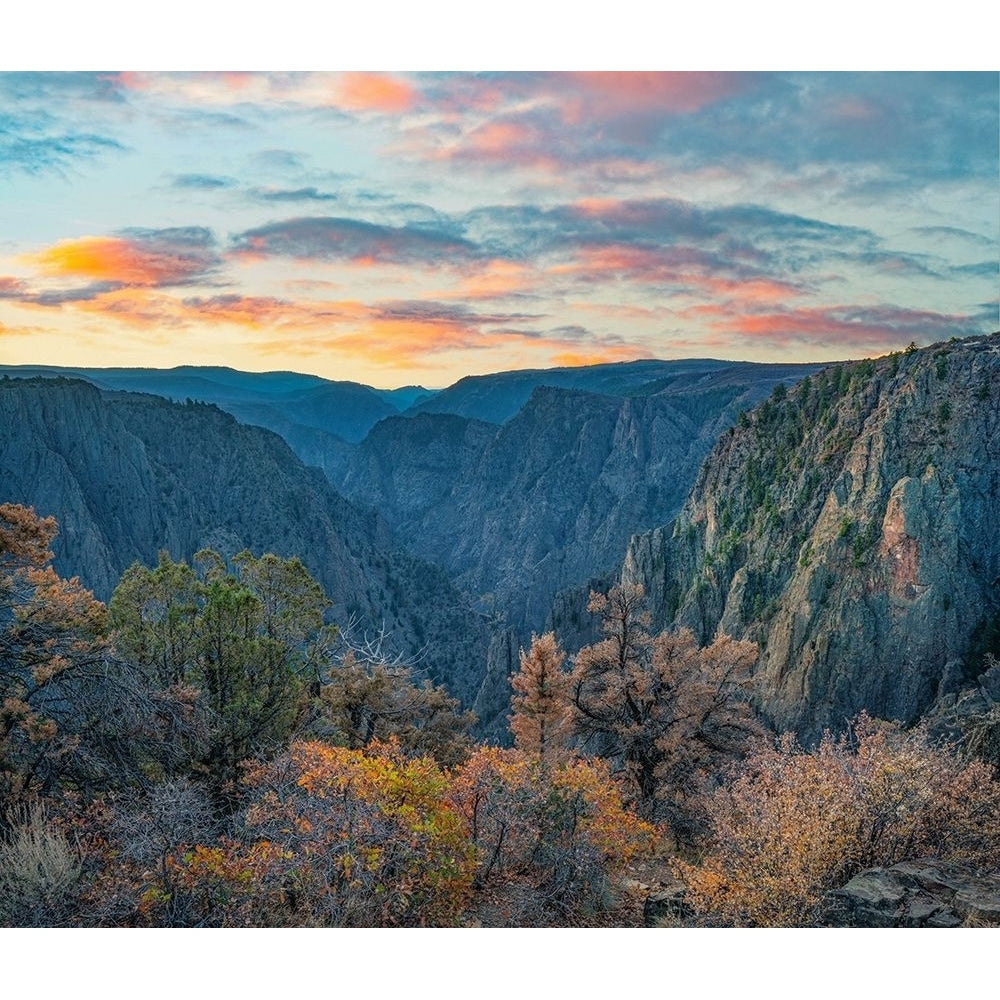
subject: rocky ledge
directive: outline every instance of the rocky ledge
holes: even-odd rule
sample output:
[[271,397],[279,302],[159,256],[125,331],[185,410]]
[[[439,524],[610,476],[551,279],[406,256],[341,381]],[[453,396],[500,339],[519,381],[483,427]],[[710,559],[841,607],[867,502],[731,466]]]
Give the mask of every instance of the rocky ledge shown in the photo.
[[856,875],[844,888],[826,893],[820,908],[819,924],[829,927],[941,927],[1000,926],[1000,872],[982,873],[960,864],[943,862],[935,859],[922,859],[900,863],[888,868],[873,868]]

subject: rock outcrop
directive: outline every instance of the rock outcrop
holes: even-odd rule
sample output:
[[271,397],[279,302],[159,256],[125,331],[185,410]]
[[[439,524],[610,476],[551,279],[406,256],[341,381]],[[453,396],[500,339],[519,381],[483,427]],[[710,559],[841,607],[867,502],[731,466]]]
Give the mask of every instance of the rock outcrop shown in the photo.
[[887,868],[876,868],[860,873],[842,888],[826,893],[819,907],[818,924],[828,927],[886,928],[939,927],[1000,927],[1000,873],[982,873],[960,864],[943,862],[936,859],[921,859],[897,864]]
[[719,630],[758,641],[762,651],[756,680],[760,706],[780,728],[796,729],[804,739],[817,738],[825,727],[839,729],[862,708],[877,716],[911,722],[936,700],[973,682],[988,667],[982,656],[997,639],[1000,608],[1000,390],[1000,334],[935,345],[881,359],[834,366],[787,392],[780,390],[718,440],[678,518],[670,525],[631,539],[621,576],[645,585],[657,626],[686,625],[706,642]]

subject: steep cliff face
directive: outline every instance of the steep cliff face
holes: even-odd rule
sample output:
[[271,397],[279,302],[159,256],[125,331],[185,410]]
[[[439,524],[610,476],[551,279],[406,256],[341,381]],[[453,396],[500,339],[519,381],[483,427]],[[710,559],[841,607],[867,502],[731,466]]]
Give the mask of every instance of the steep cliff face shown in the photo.
[[757,677],[762,707],[777,724],[813,738],[825,727],[839,728],[863,707],[875,715],[911,721],[937,698],[971,680],[983,669],[982,644],[995,633],[1000,602],[1000,471],[1000,335],[948,343],[887,358],[835,366],[770,399],[719,440],[675,523],[631,539],[622,576],[645,584],[658,625],[685,624],[706,640],[718,629],[757,640],[763,648]]
[[480,618],[467,612],[444,571],[408,554],[394,551],[388,529],[379,517],[358,510],[334,490],[318,470],[305,467],[278,436],[261,428],[241,425],[234,418],[207,404],[178,405],[150,395],[106,393],[78,380],[0,380],[0,494],[4,501],[31,504],[40,514],[56,516],[61,528],[54,545],[56,569],[64,575],[76,575],[101,598],[107,599],[122,571],[135,560],[153,565],[161,548],[186,560],[205,545],[230,556],[243,548],[300,557],[333,601],[336,621],[358,620],[359,631],[386,628],[394,642],[408,653],[424,650],[423,667],[470,703],[485,671],[488,636]]
[[[444,567],[465,592],[483,598],[484,610],[501,610],[510,626],[524,634],[543,627],[556,592],[615,567],[631,534],[667,521],[677,511],[718,433],[736,418],[737,411],[762,399],[781,378],[791,383],[806,372],[793,366],[742,366],[711,362],[706,370],[679,367],[671,377],[629,386],[634,395],[612,395],[536,385],[525,405],[501,426],[451,414],[428,412],[381,421],[347,461],[341,478],[333,481],[353,502],[379,510],[406,546]],[[670,363],[643,363],[646,374],[662,376]],[[484,393],[493,381],[482,379]]]

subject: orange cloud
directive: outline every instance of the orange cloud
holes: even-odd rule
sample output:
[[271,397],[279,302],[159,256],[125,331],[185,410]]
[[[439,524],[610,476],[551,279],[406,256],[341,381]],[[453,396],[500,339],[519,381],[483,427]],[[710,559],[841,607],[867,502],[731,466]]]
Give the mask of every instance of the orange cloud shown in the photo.
[[56,277],[80,278],[96,282],[106,282],[134,286],[152,286],[184,283],[204,273],[213,261],[202,247],[193,251],[172,245],[166,241],[133,239],[113,237],[84,237],[61,242],[26,258],[46,275]]
[[[207,330],[220,339],[237,339],[243,350],[262,355],[319,358],[327,354],[380,370],[414,368],[430,370],[457,363],[456,357],[474,352],[491,354],[498,370],[519,363],[575,365],[648,356],[649,351],[592,335],[582,328],[558,328],[547,334],[531,328],[542,316],[508,312],[474,311],[466,303],[447,299],[363,302],[354,300],[287,300],[275,297],[232,294],[181,297],[148,285],[136,283],[120,287],[86,289],[87,295],[76,298],[18,300],[19,306],[36,312],[56,310],[76,315],[80,329],[123,330],[130,340],[165,347],[182,336],[200,336]],[[495,260],[485,272],[468,276],[466,289],[482,300],[514,294],[536,278],[534,272],[522,264]],[[81,273],[84,265],[73,263],[74,273]],[[97,278],[96,265],[88,276]]]
[[617,209],[620,203],[617,199],[609,198],[590,197],[579,199],[573,203],[573,208],[579,213],[589,217],[598,217],[606,215]]
[[335,101],[338,106],[346,110],[362,112],[367,111],[375,111],[390,114],[402,113],[413,107],[417,97],[416,91],[408,84],[393,77],[376,73],[344,73],[339,79],[335,88]]
[[124,288],[101,293],[86,300],[74,303],[74,308],[80,312],[112,319],[136,328],[167,327],[195,327],[201,324],[228,325],[251,330],[264,330],[268,329],[298,331],[329,329],[332,325],[359,320],[369,315],[369,307],[354,301],[318,302],[297,302],[262,296],[222,295],[204,298],[180,298],[139,288]]
[[91,298],[73,304],[73,308],[82,313],[115,320],[135,329],[167,327],[175,328],[184,324],[186,319],[177,300],[169,296],[152,294],[140,288],[125,288],[102,293]]
[[449,299],[470,300],[499,299],[528,292],[537,287],[540,278],[534,268],[521,263],[499,259],[491,261],[485,268],[462,279],[454,290],[441,297]]
[[433,131],[413,129],[405,139],[392,148],[400,153],[424,156],[433,160],[467,161],[535,168],[553,173],[561,169],[560,160],[551,153],[551,139],[531,125],[523,121],[509,119],[491,121],[473,128],[456,139],[438,137]]
[[578,367],[624,361],[631,361],[649,357],[649,352],[641,348],[624,345],[610,345],[598,349],[586,352],[569,350],[553,354],[551,358],[552,364],[558,367]]
[[508,122],[490,122],[474,130],[466,136],[462,151],[479,157],[504,159],[512,148],[531,142],[535,137],[535,131],[522,123]]
[[0,337],[35,336],[45,331],[38,327],[20,326],[12,327],[0,321]]
[[539,335],[527,331],[509,330],[483,330],[475,325],[474,317],[466,324],[439,319],[397,319],[372,317],[349,331],[293,340],[277,339],[258,344],[256,349],[263,354],[280,354],[304,357],[316,357],[334,353],[383,366],[430,369],[440,366],[440,357],[452,352],[495,351],[500,355],[499,366],[509,365],[511,352],[517,351],[543,365],[576,366],[649,357],[648,350],[626,345],[588,345],[582,348],[579,342],[563,337]]

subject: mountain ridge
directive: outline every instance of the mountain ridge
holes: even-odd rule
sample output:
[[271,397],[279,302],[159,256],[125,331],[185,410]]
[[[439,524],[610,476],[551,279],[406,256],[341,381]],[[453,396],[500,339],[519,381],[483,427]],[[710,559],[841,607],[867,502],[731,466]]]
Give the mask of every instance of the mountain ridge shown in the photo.
[[976,657],[976,635],[989,633],[1000,609],[1000,545],[991,526],[1000,521],[1000,334],[943,343],[885,358],[831,367],[824,375],[771,398],[719,439],[676,520],[630,540],[620,578],[644,584],[657,626],[691,627],[703,642],[718,632],[758,640],[763,650],[757,676],[761,706],[776,724],[816,739],[826,726],[838,730],[859,710],[911,723],[941,697],[974,680],[985,667]]
[[333,600],[335,620],[375,634],[385,627],[391,639],[407,656],[425,650],[423,666],[468,703],[474,698],[489,641],[479,617],[467,611],[444,572],[396,548],[383,521],[373,512],[360,510],[336,492],[319,470],[305,466],[276,433],[243,424],[211,403],[175,403],[153,395],[105,392],[80,379],[0,379],[0,480],[4,485],[4,501],[31,505],[42,515],[54,515],[61,527],[53,545],[57,572],[79,578],[106,600],[122,571],[134,561],[154,565],[160,549],[187,560],[201,547],[213,547],[227,557],[244,548],[300,558]]

